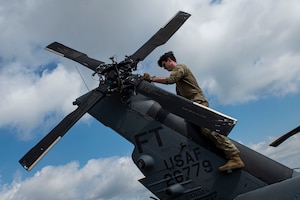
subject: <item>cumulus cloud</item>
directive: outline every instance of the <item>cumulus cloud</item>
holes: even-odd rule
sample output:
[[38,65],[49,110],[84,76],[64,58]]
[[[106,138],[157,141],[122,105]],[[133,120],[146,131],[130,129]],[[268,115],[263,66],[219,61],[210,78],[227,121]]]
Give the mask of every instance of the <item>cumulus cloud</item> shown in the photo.
[[[70,67],[43,73],[39,78],[35,72],[44,70],[51,62],[60,60],[64,64],[71,65],[75,64],[43,50],[44,46],[56,40],[81,51],[85,52],[90,56],[108,62],[108,58],[115,54],[120,62],[125,55],[133,53],[179,10],[185,10],[193,15],[168,43],[149,55],[139,73],[147,72],[159,76],[163,72],[155,66],[157,58],[164,50],[173,50],[180,61],[191,67],[209,98],[213,98],[224,104],[247,102],[267,96],[281,96],[299,92],[300,78],[300,69],[298,65],[300,58],[299,36],[300,30],[298,23],[300,16],[299,9],[300,5],[297,0],[275,2],[268,0],[263,2],[256,0],[251,2],[234,0],[230,1],[192,1],[186,2],[176,1],[172,3],[159,1],[143,2],[133,0],[129,3],[125,3],[113,1],[106,2],[88,1],[46,1],[26,0],[21,3],[3,2],[0,7],[1,13],[0,21],[1,35],[0,39],[1,89],[2,102],[1,108],[8,116],[5,121],[0,123],[2,127],[8,124],[18,124],[21,129],[31,129],[43,115],[56,108],[66,110],[60,106],[69,103],[82,93],[84,86],[77,72],[73,73],[75,69]],[[91,71],[80,67],[90,88],[96,86],[96,82],[90,78]],[[39,113],[33,116],[26,117],[25,122],[21,123],[21,118],[25,113],[29,114],[34,112]],[[7,110],[12,108],[15,104],[21,112],[13,112],[7,114]],[[51,95],[55,95],[56,99],[48,100]],[[160,15],[153,14],[153,9]],[[12,105],[6,106],[9,100]],[[42,106],[42,102],[48,103]],[[150,9],[140,9],[146,7]]]
[[[76,161],[60,166],[46,166],[29,178],[23,179],[20,172],[13,182],[9,184],[0,185],[0,199],[7,200],[19,199],[22,200],[37,200],[41,199],[74,200],[84,199],[88,200],[99,199],[110,199],[114,200],[125,199],[133,200],[146,199],[153,195],[137,181],[144,176],[133,163],[130,157],[112,157],[103,159],[90,159],[87,164],[81,167]],[[298,157],[300,151],[297,146],[300,141],[300,137],[295,135],[277,148],[267,146],[273,138],[266,141],[256,144],[249,145],[250,148],[292,168],[298,168],[300,164]]]
[[266,140],[256,144],[249,144],[249,147],[256,151],[268,156],[277,161],[282,163],[291,168],[299,168],[300,166],[299,156],[300,152],[299,146],[300,140],[300,136],[298,135],[294,135],[276,148],[274,147],[269,146],[270,143],[276,139],[276,138],[271,137]]
[[[269,1],[253,1],[249,2],[245,1],[222,1],[222,3],[214,6],[205,6],[200,8],[201,12],[195,12],[191,19],[192,23],[181,30],[186,34],[186,39],[180,43],[179,47],[186,46],[183,44],[193,44],[188,46],[188,52],[186,48],[179,50],[179,54],[186,54],[183,59],[187,60],[197,75],[198,79],[202,84],[210,95],[217,96],[220,102],[225,103],[245,102],[258,99],[264,96],[271,96],[284,95],[297,92],[299,91],[299,78],[300,70],[298,66],[300,56],[299,51],[298,35],[300,31],[297,21],[300,19],[300,15],[296,8],[300,8],[300,4],[296,1],[287,2],[283,1],[277,1],[276,3]],[[288,13],[284,12],[287,10],[291,11]]]
[[101,199],[111,199],[115,200],[122,199],[128,199],[135,200],[148,198],[153,195],[142,186],[137,180],[143,177],[142,175],[129,157],[110,157],[112,158],[100,159],[95,159],[89,160],[85,166],[80,167],[77,161],[61,166],[49,166],[45,167],[36,173],[33,177],[23,180],[20,178],[15,180],[10,184],[1,185],[0,199],[5,200],[15,199],[26,200],[54,199],[61,200],[69,200],[84,199],[88,200]]
[[[259,0],[246,1],[234,0],[211,1],[207,0],[171,1],[154,0],[145,2],[140,0],[122,1],[115,0],[103,1],[43,0],[26,0],[19,2],[1,0],[0,6],[0,111],[1,117],[0,128],[13,128],[19,138],[26,139],[32,138],[35,129],[47,129],[57,122],[57,116],[61,117],[73,110],[72,101],[86,91],[85,87],[73,65],[80,66],[45,51],[44,47],[53,41],[57,41],[86,53],[91,57],[107,62],[109,57],[116,55],[118,61],[133,53],[179,10],[191,13],[191,17],[166,45],[160,47],[148,56],[139,69],[138,73],[148,72],[153,75],[159,76],[168,74],[156,66],[156,60],[165,51],[173,50],[179,62],[187,64],[192,70],[209,98],[218,99],[218,103],[225,104],[243,103],[269,96],[282,96],[299,92],[300,80],[300,47],[299,36],[300,4],[298,0],[283,1]],[[25,180],[17,179],[11,184],[2,185],[0,199],[31,199],[35,196],[39,199],[72,199],[76,198],[97,199],[140,199],[131,195],[143,196],[145,190],[136,188],[138,172],[133,172],[134,167],[129,164],[128,158],[116,158],[104,160],[92,160],[83,167],[74,162],[64,166],[44,168],[32,177]],[[266,142],[252,147],[258,151],[295,166],[287,153],[297,154],[297,144],[288,142],[281,148],[265,148]],[[90,88],[96,87],[97,82],[90,78],[91,70],[79,67]],[[120,193],[113,195],[111,183]],[[125,179],[130,180],[130,184],[123,184]],[[296,135],[296,140],[288,140],[292,142],[299,141]],[[40,190],[34,190],[39,186]]]
[[24,139],[28,137],[30,138],[30,132],[39,124],[43,124],[45,122],[46,117],[49,122],[51,118],[57,114],[67,113],[75,107],[71,105],[73,100],[79,96],[80,84],[78,81],[79,77],[77,73],[69,73],[62,65],[58,65],[53,71],[46,70],[40,75],[24,68],[19,64],[11,64],[9,67],[0,69],[0,94],[2,98],[0,100],[0,109],[1,115],[5,116],[0,120],[0,126],[4,127],[8,126],[13,127],[23,133],[22,136]]

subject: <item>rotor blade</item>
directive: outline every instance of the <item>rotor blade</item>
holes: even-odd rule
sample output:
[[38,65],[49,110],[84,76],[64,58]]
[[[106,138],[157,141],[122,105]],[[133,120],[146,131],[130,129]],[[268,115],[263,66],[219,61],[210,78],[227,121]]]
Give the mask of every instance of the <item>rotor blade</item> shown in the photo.
[[191,15],[182,11],[179,11],[169,22],[156,33],[141,47],[132,55],[131,54],[130,58],[136,61],[142,61],[146,57],[157,47],[166,43],[171,37],[182,25]]
[[68,47],[64,45],[57,42],[53,42],[52,44],[48,45],[45,49],[49,51],[64,57],[68,58],[81,64],[89,68],[94,71],[95,71],[98,66],[104,63],[104,62],[88,57],[87,55],[83,53]]
[[299,126],[294,129],[283,135],[271,143],[270,146],[276,147],[278,146],[290,137],[294,135],[299,132],[300,132],[300,126]]
[[223,135],[227,136],[236,123],[237,120],[207,107],[191,101],[185,98],[166,91],[146,81],[141,81],[137,86],[136,91],[150,98],[157,102],[161,105],[163,109],[167,111],[177,115],[192,123],[197,125],[217,132]]
[[19,162],[26,170],[30,171],[54,145],[58,142],[73,125],[87,112],[100,100],[103,96],[101,92],[97,90],[93,90],[87,100],[78,106],[78,108],[65,117],[55,128],[51,131],[37,144],[22,157],[19,161]]

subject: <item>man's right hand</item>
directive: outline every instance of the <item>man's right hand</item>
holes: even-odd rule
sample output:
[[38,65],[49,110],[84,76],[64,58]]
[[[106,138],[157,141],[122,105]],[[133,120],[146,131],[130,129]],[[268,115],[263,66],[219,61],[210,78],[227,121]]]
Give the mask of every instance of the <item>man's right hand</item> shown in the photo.
[[143,78],[143,80],[147,80],[145,81],[151,82],[152,80],[151,76],[147,73],[144,73]]

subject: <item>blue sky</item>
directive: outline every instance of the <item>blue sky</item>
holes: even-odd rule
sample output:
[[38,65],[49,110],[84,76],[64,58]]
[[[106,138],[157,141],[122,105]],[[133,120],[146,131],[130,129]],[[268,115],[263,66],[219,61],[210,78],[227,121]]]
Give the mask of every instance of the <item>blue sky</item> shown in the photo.
[[[112,130],[99,123],[90,116],[85,115],[43,159],[31,172],[27,172],[19,165],[18,160],[66,115],[76,108],[71,103],[79,96],[88,91],[76,68],[79,69],[90,90],[99,84],[91,75],[91,71],[78,64],[44,50],[45,46],[56,41],[88,54],[89,56],[110,63],[109,57],[115,55],[118,61],[133,53],[178,11],[182,10],[193,14],[188,20],[166,45],[158,48],[139,64],[137,74],[146,72],[158,76],[165,76],[169,73],[156,66],[157,58],[163,53],[170,50],[174,52],[179,62],[187,64],[192,70],[210,102],[212,108],[238,119],[238,123],[229,135],[233,139],[242,143],[293,168],[300,166],[299,151],[300,136],[296,135],[277,148],[267,147],[270,142],[300,124],[299,100],[300,96],[300,48],[299,36],[300,4],[297,0],[283,1],[260,0],[244,1],[237,0],[219,1],[200,0],[177,1],[163,1],[156,0],[145,2],[134,0],[123,2],[114,0],[108,1],[70,1],[26,0],[17,3],[10,1],[0,0],[0,97],[0,199],[41,199],[48,195],[50,199],[123,199],[125,194],[126,199],[145,199],[151,195],[137,180],[143,177],[131,160],[132,145]],[[174,86],[158,85],[173,92]],[[112,191],[112,185],[123,189]],[[63,190],[71,192],[62,195]],[[33,189],[40,186],[39,192]]]

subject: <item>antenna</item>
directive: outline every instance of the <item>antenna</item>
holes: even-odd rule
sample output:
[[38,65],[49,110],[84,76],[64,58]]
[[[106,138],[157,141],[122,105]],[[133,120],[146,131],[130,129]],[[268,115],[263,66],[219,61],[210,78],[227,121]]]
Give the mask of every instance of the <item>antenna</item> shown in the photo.
[[90,91],[90,90],[87,85],[80,71],[76,65],[75,64],[75,68],[76,68],[78,73],[79,73],[80,76],[88,91]]

